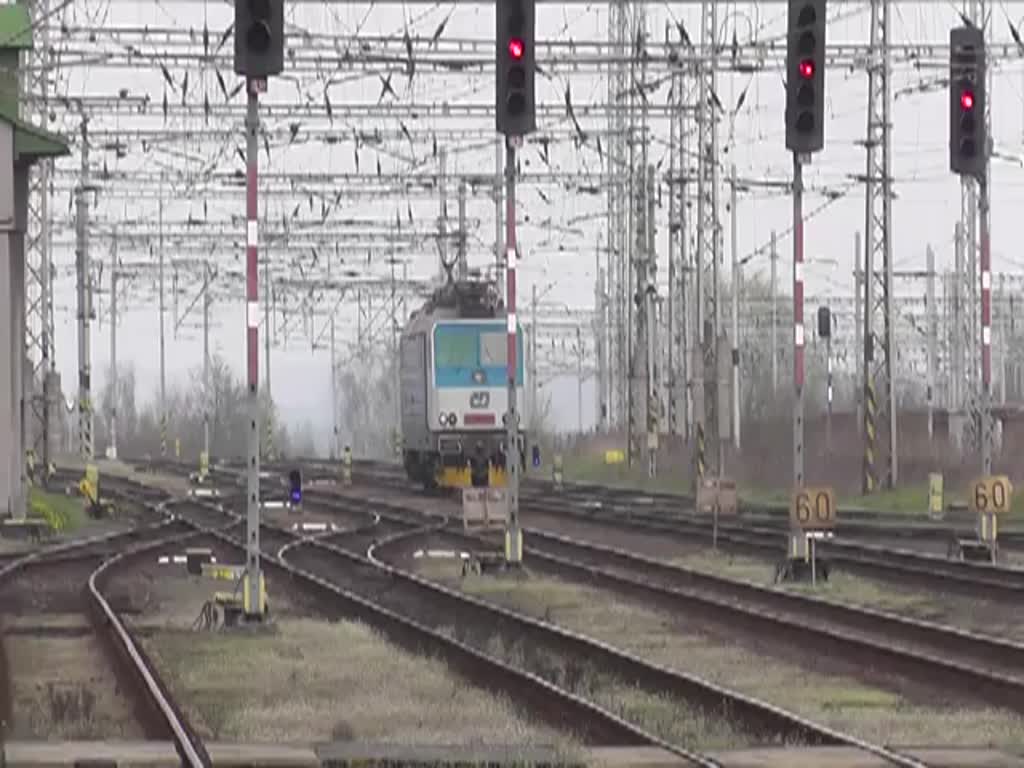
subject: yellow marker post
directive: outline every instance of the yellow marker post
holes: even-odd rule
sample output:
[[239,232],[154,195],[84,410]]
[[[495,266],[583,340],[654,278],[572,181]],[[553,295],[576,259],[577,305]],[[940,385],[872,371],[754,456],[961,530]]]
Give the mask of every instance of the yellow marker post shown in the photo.
[[200,452],[199,469],[200,479],[204,482],[209,473],[209,454],[205,451]]
[[929,498],[928,513],[931,518],[936,519],[940,519],[944,516],[943,497],[943,475],[940,473],[929,473]]
[[553,467],[552,474],[553,484],[556,490],[561,491],[563,488],[563,459],[561,454],[555,454],[553,458]]
[[621,464],[625,462],[625,453],[621,450],[616,449],[612,450],[605,450],[604,459],[606,465]]

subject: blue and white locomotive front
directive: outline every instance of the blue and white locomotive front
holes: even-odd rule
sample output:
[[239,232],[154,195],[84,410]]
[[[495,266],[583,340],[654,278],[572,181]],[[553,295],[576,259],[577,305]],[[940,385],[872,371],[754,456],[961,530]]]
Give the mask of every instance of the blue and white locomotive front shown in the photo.
[[[499,484],[503,482],[504,455],[506,439],[508,338],[505,318],[489,319],[445,319],[434,323],[431,336],[431,366],[428,390],[428,411],[432,416],[431,432],[437,433],[437,446],[440,456],[441,484],[458,486],[471,484]],[[517,406],[520,416],[520,432],[525,432],[527,415],[524,393],[525,374],[523,336],[521,327],[517,335],[516,362]]]

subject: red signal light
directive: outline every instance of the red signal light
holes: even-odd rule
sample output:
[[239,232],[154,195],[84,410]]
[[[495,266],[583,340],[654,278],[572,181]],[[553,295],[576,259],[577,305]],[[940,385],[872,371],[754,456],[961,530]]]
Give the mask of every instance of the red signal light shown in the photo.
[[523,40],[516,38],[509,39],[508,48],[508,52],[513,59],[518,60],[523,57],[525,48]]
[[968,111],[973,109],[975,101],[973,92],[969,91],[962,91],[960,98],[960,103],[963,110]]
[[813,60],[809,59],[803,59],[799,65],[799,74],[805,79],[809,79],[813,78],[815,71],[815,66]]

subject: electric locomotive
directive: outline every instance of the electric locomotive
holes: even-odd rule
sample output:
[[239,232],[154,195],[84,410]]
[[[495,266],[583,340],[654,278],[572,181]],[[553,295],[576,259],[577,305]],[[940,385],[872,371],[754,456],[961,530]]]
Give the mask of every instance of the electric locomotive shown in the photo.
[[[401,423],[404,465],[408,477],[428,488],[441,487],[498,486],[505,485],[507,430],[507,379],[508,319],[494,282],[472,281],[449,281],[411,316],[401,335],[400,362]],[[525,462],[524,351],[522,328],[517,328],[516,353],[517,410],[519,414],[518,461]]]

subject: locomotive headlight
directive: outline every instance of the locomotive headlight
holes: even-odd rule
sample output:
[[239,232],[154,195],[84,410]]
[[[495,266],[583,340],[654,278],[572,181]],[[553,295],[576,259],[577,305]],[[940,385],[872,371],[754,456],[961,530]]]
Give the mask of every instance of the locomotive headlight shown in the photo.
[[457,422],[457,416],[455,412],[448,414],[448,427],[452,427],[456,426]]
[[448,415],[442,411],[439,416],[439,423],[441,427],[445,427],[448,423]]

